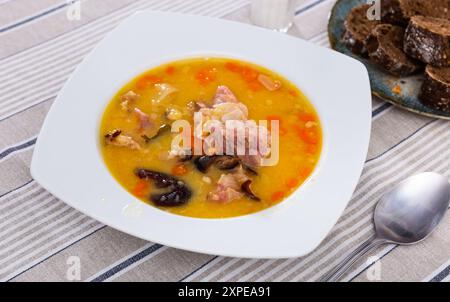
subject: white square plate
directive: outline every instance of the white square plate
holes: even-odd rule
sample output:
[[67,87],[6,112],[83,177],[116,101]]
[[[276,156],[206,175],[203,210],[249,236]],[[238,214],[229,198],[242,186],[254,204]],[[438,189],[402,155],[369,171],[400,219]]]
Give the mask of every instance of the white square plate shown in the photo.
[[[31,174],[44,188],[76,209],[114,228],[141,238],[173,247],[204,253],[238,257],[259,258],[282,258],[302,256],[312,251],[324,238],[336,222],[350,198],[359,178],[367,152],[371,125],[371,96],[367,72],[362,63],[331,50],[319,47],[299,39],[248,25],[205,17],[146,11],[133,15],[111,32],[82,62],[60,92],[46,119],[36,144],[31,167]],[[311,101],[317,110],[323,125],[324,141],[321,160],[312,177],[287,199],[274,207],[251,215],[224,219],[199,219],[173,215],[141,202],[122,188],[109,173],[101,157],[98,138],[100,119],[107,104],[115,93],[128,81],[145,70],[169,61],[191,56],[209,56],[230,57],[253,62],[271,69],[285,76],[300,88]]]

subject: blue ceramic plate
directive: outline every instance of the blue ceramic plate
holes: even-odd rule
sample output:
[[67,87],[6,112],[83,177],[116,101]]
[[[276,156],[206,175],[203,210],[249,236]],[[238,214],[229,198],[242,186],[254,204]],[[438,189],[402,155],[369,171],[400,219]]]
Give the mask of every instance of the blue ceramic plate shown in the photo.
[[400,107],[419,114],[442,119],[450,119],[450,114],[424,105],[420,101],[418,97],[423,80],[423,75],[418,75],[400,78],[393,76],[381,70],[366,59],[353,54],[342,42],[342,37],[344,30],[344,22],[351,9],[356,6],[367,2],[364,0],[338,0],[332,10],[330,15],[328,27],[328,32],[330,43],[332,48],[342,53],[355,58],[363,63],[366,67],[369,73],[372,93],[380,98]]

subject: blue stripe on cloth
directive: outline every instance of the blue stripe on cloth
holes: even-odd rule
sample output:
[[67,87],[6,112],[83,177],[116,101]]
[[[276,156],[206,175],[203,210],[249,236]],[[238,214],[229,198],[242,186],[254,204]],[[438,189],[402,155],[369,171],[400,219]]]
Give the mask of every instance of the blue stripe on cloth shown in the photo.
[[31,179],[30,180],[23,184],[18,187],[15,188],[0,195],[0,199],[1,198],[18,190],[24,187],[29,184],[33,181],[35,180]]
[[430,280],[429,282],[440,282],[446,278],[446,277],[450,275],[450,265],[443,270]]
[[2,28],[0,28],[0,33],[3,33],[7,31],[15,28],[30,22],[34,20],[36,20],[51,13],[59,10],[71,4],[72,3],[67,2],[42,12],[33,16],[27,18],[16,23],[11,24]]
[[36,142],[37,138],[35,137],[19,145],[14,146],[6,149],[0,153],[0,160],[4,159],[4,158],[13,153],[27,148],[34,145]]
[[382,112],[386,110],[391,107],[393,106],[389,103],[385,103],[376,109],[372,111],[372,118],[377,116],[378,115]]
[[201,269],[213,261],[218,258],[218,256],[214,256],[213,258],[209,260],[199,267],[184,277],[177,282],[181,282],[183,281],[194,274]]
[[325,0],[320,0],[316,1],[300,9],[295,12],[296,15],[300,14],[318,5],[321,3],[327,1]]
[[92,280],[90,281],[93,282],[100,282],[104,281],[108,279],[117,273],[128,267],[134,263],[153,253],[154,252],[163,247],[162,245],[158,244],[153,244],[153,245],[140,252],[120,263]]

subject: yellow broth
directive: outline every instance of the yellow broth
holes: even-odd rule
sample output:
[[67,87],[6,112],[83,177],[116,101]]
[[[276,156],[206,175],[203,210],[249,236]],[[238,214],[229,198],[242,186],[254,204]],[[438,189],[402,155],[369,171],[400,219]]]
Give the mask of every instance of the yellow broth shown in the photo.
[[[238,216],[257,212],[272,206],[286,198],[302,184],[312,172],[320,157],[322,141],[322,133],[319,119],[312,105],[297,87],[277,73],[251,63],[225,58],[197,58],[177,61],[154,68],[135,78],[123,87],[112,99],[104,112],[100,129],[101,151],[107,167],[118,182],[129,192],[146,203],[153,204],[148,197],[153,192],[159,192],[151,183],[148,187],[140,188],[142,181],[134,174],[135,168],[145,168],[170,174],[175,166],[180,164],[177,158],[167,159],[166,155],[170,148],[171,142],[176,133],[167,132],[146,144],[141,141],[142,149],[138,150],[106,144],[104,135],[118,128],[124,132],[133,133],[139,122],[121,107],[122,96],[131,90],[140,95],[133,106],[163,122],[163,118],[167,108],[177,108],[184,113],[183,118],[192,122],[192,116],[186,109],[189,102],[194,100],[208,102],[212,100],[219,85],[227,85],[238,99],[248,107],[249,119],[256,120],[280,120],[279,162],[274,166],[259,167],[257,176],[252,176],[252,189],[261,200],[257,201],[245,197],[226,203],[212,201],[207,199],[207,194],[214,189],[221,174],[225,173],[212,166],[206,174],[199,172],[191,162],[185,164],[186,174],[178,177],[192,189],[193,194],[187,204],[176,207],[157,207],[163,210],[180,215],[203,218],[221,218]],[[150,100],[157,94],[154,83],[167,83],[175,87],[178,91],[168,96],[155,106]],[[255,75],[264,74],[281,83],[281,88],[271,92],[254,79]],[[211,183],[205,182],[205,176],[210,177]]]

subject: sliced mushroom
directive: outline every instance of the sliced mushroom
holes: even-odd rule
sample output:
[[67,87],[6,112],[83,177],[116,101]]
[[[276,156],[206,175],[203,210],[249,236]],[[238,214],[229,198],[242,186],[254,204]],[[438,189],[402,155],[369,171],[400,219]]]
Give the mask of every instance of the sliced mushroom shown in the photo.
[[179,180],[174,177],[167,174],[146,169],[137,169],[135,173],[140,179],[153,180],[157,188],[164,188],[168,187],[172,185],[178,185]]
[[[223,170],[230,170],[236,167],[240,164],[240,160],[238,157],[225,155],[213,155],[211,156],[205,155],[197,157],[194,158],[194,163],[197,169],[202,173],[206,173],[213,164],[217,166],[218,169]],[[184,162],[188,159],[183,159]]]
[[234,156],[225,155],[223,156],[218,156],[215,160],[215,165],[221,170],[228,170],[232,169],[236,167],[240,164],[240,160],[239,158]]
[[191,196],[191,192],[187,187],[183,186],[181,187],[176,187],[171,191],[165,193],[157,194],[152,194],[150,198],[153,202],[159,206],[164,206],[168,207],[179,206],[184,204],[188,201]]
[[179,162],[185,162],[190,161],[193,157],[194,156],[190,154],[188,155],[183,155],[179,156]]
[[156,205],[169,207],[182,205],[188,202],[192,194],[190,188],[182,181],[174,177],[167,174],[146,169],[137,169],[135,172],[139,178],[148,180],[152,180],[157,188],[166,188],[170,189],[166,192],[152,194],[149,199],[154,202]]
[[254,194],[251,188],[251,186],[252,180],[248,180],[241,184],[241,188],[242,190],[248,198],[249,198],[256,201],[260,201],[261,199]]
[[122,133],[122,130],[116,129],[106,134],[105,137],[108,140],[112,140],[118,136]]
[[162,124],[164,125],[161,125],[155,135],[154,135],[150,137],[148,135],[144,135],[140,136],[144,139],[145,143],[149,143],[151,140],[155,139],[171,129],[171,126],[167,124]]
[[200,172],[205,173],[207,172],[209,168],[214,162],[216,158],[216,156],[209,156],[205,155],[203,156],[197,157],[194,159],[194,163],[196,167]]
[[254,169],[253,168],[248,166],[244,164],[242,165],[244,169],[254,175],[258,175],[258,172]]

